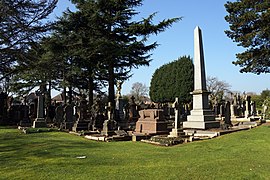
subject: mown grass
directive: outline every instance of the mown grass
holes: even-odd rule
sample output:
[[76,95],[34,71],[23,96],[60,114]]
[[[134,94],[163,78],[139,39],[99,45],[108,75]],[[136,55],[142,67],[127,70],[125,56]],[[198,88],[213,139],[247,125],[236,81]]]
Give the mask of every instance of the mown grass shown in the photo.
[[[5,127],[0,127],[0,179],[97,179],[257,179],[269,179],[270,175],[270,126],[262,126],[251,130],[234,133],[226,135],[210,140],[199,141],[170,147],[163,147],[146,144],[139,142],[112,142],[108,143],[91,141],[80,137],[61,132],[54,132],[27,134],[21,133],[19,130]],[[88,157],[84,159],[77,159],[79,155]]]

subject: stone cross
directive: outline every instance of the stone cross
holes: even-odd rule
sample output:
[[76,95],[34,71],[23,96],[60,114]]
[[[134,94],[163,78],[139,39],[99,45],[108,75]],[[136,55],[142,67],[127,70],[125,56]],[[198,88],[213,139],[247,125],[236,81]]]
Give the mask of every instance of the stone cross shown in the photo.
[[36,94],[38,97],[37,114],[37,118],[39,119],[44,118],[44,92],[42,88],[40,88],[40,91],[36,91]]
[[175,110],[175,129],[178,129],[178,115],[179,111],[178,113],[179,109],[179,105],[178,96],[177,98],[176,96],[175,101],[172,106]]
[[40,90],[35,92],[38,97],[37,113],[37,117],[33,123],[33,127],[36,128],[46,127],[47,126],[45,121],[44,114],[44,94],[46,90],[46,85],[42,84],[44,85],[40,85]]

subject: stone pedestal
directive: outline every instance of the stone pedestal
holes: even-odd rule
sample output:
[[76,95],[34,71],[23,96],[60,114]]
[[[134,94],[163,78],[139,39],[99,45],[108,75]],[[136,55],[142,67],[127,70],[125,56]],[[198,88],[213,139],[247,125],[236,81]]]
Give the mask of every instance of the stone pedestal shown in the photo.
[[214,112],[210,110],[209,105],[209,101],[208,97],[210,93],[210,92],[207,91],[206,86],[206,79],[205,72],[204,57],[201,31],[199,27],[196,27],[194,31],[194,91],[192,92],[193,96],[193,110],[191,111],[191,115],[187,116],[187,121],[183,123],[183,128],[185,129],[189,128],[194,129],[201,129],[216,128],[220,127],[220,123],[217,121],[215,121],[215,117]]
[[101,131],[101,135],[107,136],[111,136],[115,134],[114,132],[117,128],[117,122],[114,120],[105,120],[103,124],[103,130]]
[[75,122],[72,128],[72,131],[76,132],[81,131],[85,131],[89,130],[89,127],[90,121],[85,121],[79,120]]
[[47,127],[47,125],[44,118],[36,118],[34,122],[33,123],[33,128],[43,128]]
[[36,93],[38,96],[37,114],[37,117],[33,123],[33,128],[40,128],[47,127],[47,126],[44,116],[44,97],[42,93],[43,93],[43,89],[41,88],[40,87],[40,92],[36,92]]
[[122,128],[126,128],[128,126],[127,121],[127,119],[125,119],[124,108],[124,103],[122,97],[121,96],[119,97],[116,98],[116,103],[115,112],[116,116],[115,120],[116,119],[118,123],[118,127],[119,126]]
[[151,134],[161,134],[168,133],[167,126],[167,122],[165,122],[164,117],[163,110],[159,109],[146,109],[148,110],[143,110],[139,111],[140,117],[138,121],[136,123],[136,127],[135,131],[136,133]]

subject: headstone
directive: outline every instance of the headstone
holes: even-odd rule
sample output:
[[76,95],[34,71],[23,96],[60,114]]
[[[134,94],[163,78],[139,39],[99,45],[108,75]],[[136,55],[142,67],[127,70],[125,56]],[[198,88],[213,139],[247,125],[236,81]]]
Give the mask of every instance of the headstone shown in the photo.
[[19,124],[20,126],[25,127],[30,127],[31,125],[31,123],[29,115],[29,106],[25,104],[26,105],[21,105],[21,106],[23,113],[22,112],[23,116],[23,117]]
[[225,104],[225,114],[224,123],[229,126],[232,126],[231,119],[231,109],[230,108],[231,106],[229,101],[228,100]]
[[174,127],[171,132],[170,131],[169,137],[179,137],[181,131],[182,133],[182,131],[179,127],[179,111],[178,113],[179,109],[179,104],[178,97],[176,97],[175,100],[174,104],[173,102],[173,107],[175,110],[175,118]]
[[115,120],[118,122],[119,126],[126,128],[127,126],[127,122],[124,116],[124,101],[121,95],[121,92],[123,81],[117,81],[117,90],[116,99],[115,116],[116,114]]
[[93,128],[91,129],[101,129],[103,128],[103,124],[105,120],[105,117],[103,113],[104,112],[104,108],[101,100],[101,96],[99,95],[97,95],[96,99],[92,107],[92,112],[93,124]]
[[62,104],[60,104],[60,105],[56,107],[55,112],[54,122],[58,128],[59,126],[60,128],[60,126],[63,122],[64,118],[63,120],[64,112],[64,110]]
[[0,92],[0,124],[1,124],[3,123],[4,125],[4,122],[7,118],[7,109],[8,109],[7,105],[7,101],[8,95],[6,93],[2,92]]
[[36,95],[38,96],[37,113],[37,117],[33,123],[33,128],[38,128],[47,127],[47,125],[45,121],[44,114],[44,94],[46,90],[46,89],[45,85],[41,85],[39,91],[36,91]]
[[86,98],[86,97],[87,96],[83,95],[81,101],[80,99],[80,104],[77,110],[79,109],[79,116],[76,120],[76,121],[73,126],[72,129],[72,130],[76,132],[79,131],[85,130],[89,130],[90,121],[90,117],[88,116],[87,107],[88,109],[88,104]]
[[135,102],[135,98],[133,95],[130,100],[131,100],[129,106],[129,119],[128,123],[131,128],[136,126],[136,122],[138,121],[139,116],[137,106]]
[[64,121],[62,127],[63,128],[67,130],[72,130],[72,129],[74,122],[73,106],[70,104],[68,104],[64,109]]
[[117,123],[113,118],[113,112],[114,114],[113,109],[111,103],[112,102],[108,102],[107,110],[108,118],[108,119],[104,121],[103,126],[103,128],[101,132],[101,135],[110,136],[114,134],[116,133],[114,132],[117,128]]
[[246,94],[245,99],[245,118],[248,118],[251,114],[251,96],[247,96]]
[[251,101],[251,115],[256,116],[257,115],[256,104],[254,101]]
[[55,116],[55,107],[56,109],[55,105],[51,104],[48,104],[47,111],[48,115],[47,113],[47,117],[46,122],[49,123],[47,122],[52,123]]
[[206,86],[205,66],[204,63],[204,55],[203,50],[202,35],[201,31],[199,27],[196,27],[194,31],[194,86],[194,91],[192,92],[193,96],[193,110],[191,111],[191,115],[187,116],[187,121],[183,123],[183,128],[201,129],[216,128],[220,127],[220,123],[217,121],[215,121],[215,117],[213,113],[214,112],[210,110],[209,105],[209,101],[208,97],[210,93],[210,92],[207,91]]

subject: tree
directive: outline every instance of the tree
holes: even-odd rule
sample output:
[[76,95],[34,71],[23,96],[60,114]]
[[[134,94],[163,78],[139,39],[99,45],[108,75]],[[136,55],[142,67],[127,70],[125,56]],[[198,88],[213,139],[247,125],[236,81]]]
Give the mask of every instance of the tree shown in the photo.
[[226,9],[229,14],[224,18],[230,25],[230,30],[225,31],[228,37],[230,38],[240,46],[244,47],[247,51],[240,53],[236,54],[237,60],[232,63],[241,67],[240,72],[251,72],[257,74],[270,72],[270,65],[269,61],[270,57],[270,17],[269,0],[261,0],[257,1],[251,0],[239,0],[235,2],[228,2],[224,5]]
[[96,10],[94,1],[89,1],[82,4],[78,3],[78,11],[75,12],[67,11],[64,14],[59,20],[56,27],[55,35],[61,37],[61,41],[66,55],[64,58],[66,62],[65,75],[65,79],[66,85],[70,87],[70,89],[75,88],[88,91],[89,103],[89,107],[91,107],[93,103],[93,90],[99,91],[99,87],[103,82],[101,77],[100,79],[100,72],[103,71],[100,67],[103,67],[102,59],[104,59],[101,48],[102,44],[101,38],[95,30],[95,17],[94,11]]
[[[31,57],[32,61],[25,61],[23,64],[23,70],[16,72],[13,76],[11,80],[10,89],[20,95],[27,94],[31,90],[36,87],[42,85],[40,84],[45,84],[49,85],[49,93],[52,88],[59,90],[59,84],[61,81],[62,75],[62,71],[64,64],[62,60],[62,56],[60,52],[63,46],[59,44],[58,38],[54,37],[47,37],[38,42],[33,44],[30,50],[26,53],[28,57]],[[17,66],[18,69],[22,66]]]
[[124,80],[130,77],[130,72],[132,68],[137,68],[141,66],[148,66],[151,60],[149,52],[157,47],[157,42],[146,44],[150,34],[157,34],[164,31],[181,18],[175,18],[164,20],[155,25],[152,23],[155,13],[140,21],[134,21],[134,16],[138,14],[135,9],[137,7],[142,5],[142,0],[83,0],[73,0],[77,7],[82,13],[86,12],[90,15],[87,16],[92,24],[92,29],[85,29],[85,31],[92,31],[94,34],[96,39],[99,40],[98,47],[98,52],[102,57],[100,60],[103,66],[106,70],[106,76],[104,76],[105,80],[108,81],[108,86],[109,100],[112,104],[114,106],[115,93],[114,88],[116,80]]
[[230,87],[231,87],[227,82],[219,80],[217,77],[212,77],[208,76],[206,81],[207,85],[207,89],[210,93],[211,91],[210,98],[210,102],[214,104],[216,102],[214,101],[219,101],[223,99],[223,96],[230,93]]
[[[27,67],[23,64],[27,61],[33,60],[33,57],[28,57],[28,51],[32,48],[35,42],[39,41],[41,37],[47,33],[51,26],[51,23],[44,21],[47,17],[53,10],[57,4],[57,0],[45,0],[41,1],[25,0],[2,0],[0,3],[0,18],[1,22],[0,27],[0,60],[1,58],[0,67],[0,81],[5,80],[9,81],[11,75],[22,70]],[[15,70],[14,66],[20,67]]]
[[265,98],[270,97],[270,90],[268,89],[264,90],[263,90],[260,95],[261,95],[262,100],[263,99],[267,99]]
[[191,102],[192,97],[190,94],[194,88],[194,67],[190,56],[183,56],[177,60],[170,63],[164,65],[157,69],[154,73],[151,80],[150,91],[150,96],[152,101],[157,102],[173,102],[175,99],[175,97],[178,97],[180,102],[185,103]]
[[251,95],[251,97],[252,101],[256,102],[256,106],[258,109],[262,109],[262,107],[265,101],[270,98],[270,90],[266,89],[267,90],[263,90],[259,95]]
[[144,97],[148,95],[149,88],[146,85],[139,82],[136,82],[132,84],[132,89],[131,87],[130,95],[135,97],[135,101],[140,102],[138,101],[142,101]]

